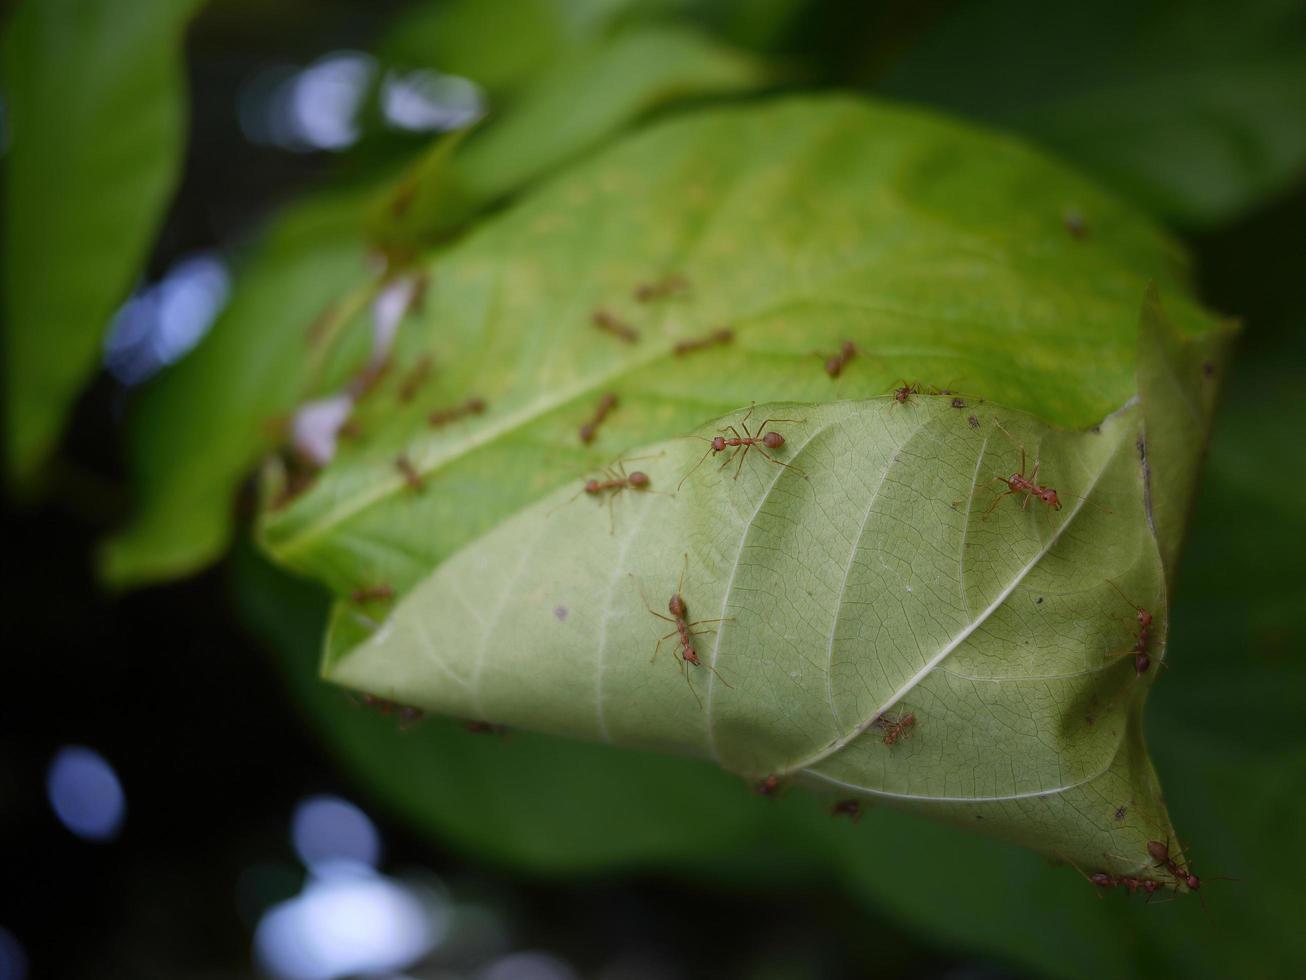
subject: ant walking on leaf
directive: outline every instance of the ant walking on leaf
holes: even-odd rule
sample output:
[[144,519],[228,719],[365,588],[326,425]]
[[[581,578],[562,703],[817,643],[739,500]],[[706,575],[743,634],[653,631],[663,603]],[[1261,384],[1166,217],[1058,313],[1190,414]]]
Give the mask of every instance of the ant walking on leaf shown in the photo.
[[[1036,460],[1031,473],[1026,477],[1025,472],[1027,462],[1024,444],[1019,444],[1021,456],[1020,469],[1007,477],[997,476],[993,479],[1006,485],[1008,489],[998,495],[981,518],[986,520],[1006,496],[1023,496],[1021,509],[1026,510],[1032,499],[1038,499],[1053,510],[1060,510],[1062,506],[1056,489],[1038,484],[1037,480],[1040,461]],[[1014,439],[995,417],[994,422],[1003,433],[1015,444]]]
[[688,668],[692,666],[706,666],[726,687],[732,687],[713,666],[703,664],[693,645],[693,636],[715,634],[715,629],[694,630],[694,627],[731,621],[733,617],[688,621],[688,609],[682,594],[684,580],[688,565],[688,555],[686,551],[679,582],[676,590],[669,600],[667,608],[671,616],[657,612],[649,603],[640,583],[634,579],[647,610],[656,617],[674,625],[674,629],[658,639],[650,664],[656,660],[663,642],[675,636],[677,647],[674,651],[692,693],[701,708],[702,702],[691,681]]
[[570,503],[582,494],[596,497],[602,494],[607,494],[610,523],[610,534],[614,533],[615,525],[613,506],[615,498],[618,494],[627,489],[646,493],[660,493],[651,489],[651,478],[644,471],[636,470],[627,473],[623,463],[637,461],[654,457],[645,456],[619,460],[603,470],[603,479],[592,477],[586,480],[581,489],[566,502]]
[[1137,605],[1130,600],[1114,581],[1107,579],[1107,581],[1122,599],[1136,610],[1137,614],[1138,630],[1134,645],[1128,652],[1134,656],[1135,668],[1138,675],[1144,674],[1149,668],[1151,664],[1151,658],[1149,650],[1151,641],[1152,614],[1145,608]]
[[754,448],[770,461],[780,466],[802,473],[800,468],[777,459],[768,452],[784,446],[786,440],[782,434],[773,430],[766,433],[767,426],[778,423],[801,424],[806,419],[790,419],[768,418],[758,426],[756,432],[750,431],[747,422],[755,407],[751,406],[737,427],[731,424],[717,431],[722,433],[729,432],[730,436],[718,435],[707,441],[710,445],[703,455],[685,475],[677,486],[677,491],[710,454],[715,455],[733,449],[723,462],[720,468],[724,468],[738,457],[735,479],[739,478],[744,460],[750,450]]

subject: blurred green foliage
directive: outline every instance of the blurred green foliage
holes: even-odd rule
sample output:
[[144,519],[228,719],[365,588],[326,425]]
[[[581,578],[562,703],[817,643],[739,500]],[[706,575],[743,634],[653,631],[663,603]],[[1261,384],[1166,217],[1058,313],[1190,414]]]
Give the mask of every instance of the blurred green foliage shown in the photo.
[[7,469],[14,484],[32,484],[56,440],[75,397],[94,371],[101,342],[111,316],[141,272],[179,171],[185,122],[180,41],[185,24],[201,0],[142,0],[127,4],[103,0],[45,0],[20,4],[5,27],[0,73],[11,146],[5,155],[0,197],[0,240],[5,258],[0,283],[0,310],[4,319]]
[[[1300,269],[1305,134],[1306,10],[1292,1],[1034,6],[1024,0],[947,4],[801,2],[469,2],[412,4],[376,49],[384,62],[468,74],[506,114],[545,72],[566,74],[576,53],[649,21],[717,35],[711,44],[780,53],[772,77],[869,88],[1017,130],[1182,229],[1199,228],[1200,285],[1217,304],[1249,317],[1243,354],[1230,372],[1171,612],[1170,665],[1149,704],[1148,735],[1175,821],[1207,885],[1208,918],[1193,900],[1150,906],[1113,894],[1102,900],[1068,869],[1049,870],[1033,855],[888,812],[871,812],[858,828],[834,821],[807,796],[760,801],[736,781],[701,764],[519,734],[487,739],[438,721],[401,734],[315,678],[327,598],[265,565],[242,543],[233,565],[236,609],[274,648],[296,704],[361,785],[430,835],[502,866],[560,875],[640,867],[755,886],[820,876],[860,904],[942,946],[983,951],[1045,976],[1298,976],[1306,969],[1300,890],[1306,850],[1305,585],[1299,569],[1306,526],[1299,381],[1306,317]],[[32,476],[87,374],[112,310],[138,274],[175,175],[181,128],[176,38],[195,3],[26,0],[6,23],[3,80],[10,146],[4,161],[4,300],[10,473]],[[396,186],[395,158],[340,188],[286,210],[245,266],[232,305],[198,355],[155,382],[132,417],[138,503],[151,516],[108,548],[107,577],[124,585],[188,572],[218,556],[229,537],[231,497],[251,464],[280,437],[264,426],[298,402],[304,375],[281,356],[324,311],[341,330],[376,285],[358,260],[367,248],[369,206]],[[268,352],[240,381],[219,365],[254,344]],[[215,408],[192,429],[167,424],[195,398]],[[337,379],[338,366],[322,363],[312,376]],[[262,5],[225,4],[253,18]],[[396,161],[414,168],[424,149]]]

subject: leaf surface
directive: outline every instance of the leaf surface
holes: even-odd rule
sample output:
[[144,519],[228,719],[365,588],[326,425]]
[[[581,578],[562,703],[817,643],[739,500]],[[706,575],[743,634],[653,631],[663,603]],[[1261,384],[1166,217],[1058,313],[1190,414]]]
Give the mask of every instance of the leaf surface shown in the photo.
[[438,240],[466,223],[474,214],[594,148],[642,116],[673,101],[739,93],[759,86],[765,76],[758,63],[683,26],[653,26],[627,30],[580,45],[540,71],[532,86],[500,111],[491,110],[491,119],[456,145],[442,140],[383,196],[370,224],[375,243],[395,254]]
[[405,257],[416,242],[441,236],[472,221],[478,212],[598,144],[645,112],[674,100],[737,91],[759,83],[757,65],[687,29],[647,28],[578,46],[577,56],[543,73],[538,86],[480,129],[463,146],[464,131],[441,139],[405,176],[382,185],[316,195],[278,217],[238,277],[234,301],[201,347],[147,390],[133,421],[132,440],[140,501],[134,523],[105,545],[101,573],[116,586],[134,585],[195,570],[220,555],[230,537],[236,488],[282,436],[278,426],[298,403],[329,392],[344,370],[321,370],[324,362],[338,367],[367,356],[367,316],[357,316],[381,284],[363,263],[367,249],[379,245]]
[[[987,416],[977,429],[944,397],[759,408],[756,418],[803,419],[769,427],[789,431],[780,466],[755,453],[732,467],[695,470],[675,496],[627,491],[611,534],[601,507],[561,489],[448,560],[408,595],[367,641],[327,662],[328,678],[445,714],[621,744],[702,755],[747,778],[792,777],[960,822],[981,819],[983,831],[1099,867],[1110,852],[1114,869],[1146,867],[1146,842],[1170,833],[1136,725],[1145,685],[1133,671],[1129,622],[1111,623],[1122,603],[1106,579],[1139,596],[1163,596],[1160,560],[1144,516],[1136,408],[1125,409],[1085,435],[1058,434],[1015,415]],[[1067,499],[1060,513],[994,495],[992,476],[1019,471],[1019,444]],[[701,442],[683,439],[647,449],[652,487],[670,487],[702,455]],[[677,658],[665,603],[672,592],[685,596],[700,668]],[[885,721],[911,713],[916,723],[899,744],[885,745]],[[727,431],[746,431],[743,413],[727,420]],[[1123,803],[1133,808],[1127,821],[1112,816]],[[648,662],[657,640],[663,662]]]
[[[341,453],[307,494],[263,520],[262,538],[272,557],[328,583],[340,595],[383,582],[401,592],[461,546],[561,483],[574,481],[628,447],[675,435],[753,400],[821,401],[878,395],[904,380],[954,388],[1073,427],[1091,425],[1134,395],[1139,302],[1148,279],[1156,280],[1181,333],[1199,333],[1214,323],[1183,292],[1183,258],[1165,236],[1084,181],[1017,143],[912,111],[830,95],[694,113],[651,127],[568,174],[423,265],[432,283],[424,313],[409,321],[396,342],[395,370],[357,415],[364,437]],[[632,290],[668,275],[684,276],[689,290],[655,303],[638,303]],[[433,429],[426,416],[475,395],[487,403],[485,413]],[[621,401],[589,448],[576,435],[606,392]],[[400,398],[405,373],[426,356],[438,365],[431,382],[409,402]],[[594,328],[595,311],[604,309],[639,331],[640,342],[629,345]],[[678,357],[675,345],[727,327],[732,343]],[[837,379],[827,376],[821,363],[847,340],[859,351]],[[1095,231],[1089,239],[1074,238],[1063,223],[1070,206],[1080,208]],[[415,493],[395,465],[401,453],[420,471],[430,491]]]
[[93,370],[114,308],[124,299],[140,271],[178,171],[184,126],[180,47],[182,29],[199,0],[141,0],[125,4],[96,0],[36,0],[19,4],[4,33],[3,84],[12,147],[7,151],[0,224],[5,258],[1,294],[6,342],[6,410],[9,471],[18,483],[29,482],[55,442],[75,396]]

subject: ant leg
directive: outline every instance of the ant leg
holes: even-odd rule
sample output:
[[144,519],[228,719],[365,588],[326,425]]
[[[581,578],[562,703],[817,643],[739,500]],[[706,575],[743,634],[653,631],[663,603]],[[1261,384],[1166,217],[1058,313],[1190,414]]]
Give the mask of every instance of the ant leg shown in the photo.
[[745,425],[752,413],[755,408],[755,403],[751,403],[748,411],[743,418],[740,423],[741,427]]
[[642,599],[648,611],[655,616],[668,622],[675,624],[676,620],[656,611],[649,603],[638,579],[633,574],[629,573],[632,579],[636,584]]
[[736,621],[734,616],[700,620],[685,624],[689,627],[692,627],[700,625],[732,621]]
[[[1005,496],[1012,495],[1016,492],[1008,489],[1006,491],[998,494],[982,516],[981,520],[987,520]],[[994,478],[1000,481],[1001,478]]]
[[727,687],[733,689],[733,687],[719,672],[714,666],[707,664],[703,664],[706,668],[714,674],[718,680]]
[[666,639],[677,635],[678,630],[669,633],[660,638],[659,639],[655,647],[655,652],[653,656],[650,660],[650,664],[655,662],[660,652],[660,646]]
[[610,523],[610,536],[615,535],[614,501],[619,491],[609,491],[608,504]]
[[769,424],[776,423],[786,423],[801,424],[806,422],[806,419],[769,418],[763,421],[757,430],[757,437],[761,437],[763,431]]
[[742,471],[742,465],[748,451],[755,447],[751,442],[742,447],[742,451],[739,455],[739,462],[734,479],[738,479]]
[[687,572],[688,562],[688,555],[687,550],[683,555],[682,571],[677,586],[676,594],[683,596],[683,583]]
[[701,711],[703,706],[701,697],[697,693],[693,686],[692,679],[686,665],[684,672],[686,682]]
[[726,456],[719,468],[719,470],[724,469],[733,462],[735,458],[741,451],[741,447],[735,446]]
[[773,463],[795,471],[805,475],[805,471],[795,465],[781,461],[772,456],[764,449],[760,446],[754,446],[758,451]]

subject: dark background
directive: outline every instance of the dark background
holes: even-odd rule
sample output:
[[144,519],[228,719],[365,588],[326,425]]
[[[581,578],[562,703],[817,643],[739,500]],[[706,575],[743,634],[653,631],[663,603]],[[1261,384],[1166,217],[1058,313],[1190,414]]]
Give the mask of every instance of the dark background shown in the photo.
[[[132,393],[103,372],[81,398],[43,502],[5,505],[0,619],[5,631],[0,726],[0,925],[23,945],[33,977],[211,977],[250,974],[252,932],[259,910],[296,892],[304,874],[289,843],[290,813],[307,793],[335,792],[367,809],[385,841],[384,868],[429,868],[456,898],[486,908],[498,932],[446,966],[468,976],[510,950],[548,950],[584,976],[989,977],[1020,975],[1015,968],[874,918],[823,882],[802,880],[764,889],[649,875],[549,881],[467,861],[394,821],[339,769],[291,706],[279,670],[235,614],[227,565],[182,583],[107,596],[92,575],[96,539],[125,516],[130,505],[120,427]],[[1306,190],[1298,184],[1233,221],[1187,233],[1201,294],[1211,307],[1244,316],[1247,325],[1215,435],[1211,467],[1185,559],[1171,645],[1181,650],[1149,708],[1215,727],[1234,752],[1299,745],[1302,651],[1302,523],[1283,526],[1280,514],[1299,514],[1304,495],[1277,462],[1301,455],[1304,284]],[[294,4],[255,17],[239,4],[204,15],[188,35],[192,122],[184,176],[145,278],[159,278],[179,255],[240,243],[268,210],[329,173],[374,167],[413,148],[399,139],[341,156],[252,145],[241,132],[234,108],[245,81],[263,65],[306,62],[334,48],[364,48],[399,3],[335,3]],[[841,30],[832,29],[835,4],[817,3],[783,42],[824,76],[859,82],[925,31],[947,5],[883,5]],[[103,845],[78,840],[58,822],[45,798],[44,779],[52,754],[68,743],[91,745],[113,763],[126,790],[127,818],[119,838]],[[1221,698],[1228,672],[1256,675],[1256,692],[1278,688],[1284,710],[1262,723],[1262,702]],[[1268,949],[1257,975],[1277,975],[1283,966]],[[1254,886],[1233,884],[1241,899],[1256,901]],[[1285,875],[1301,855],[1283,855]]]

